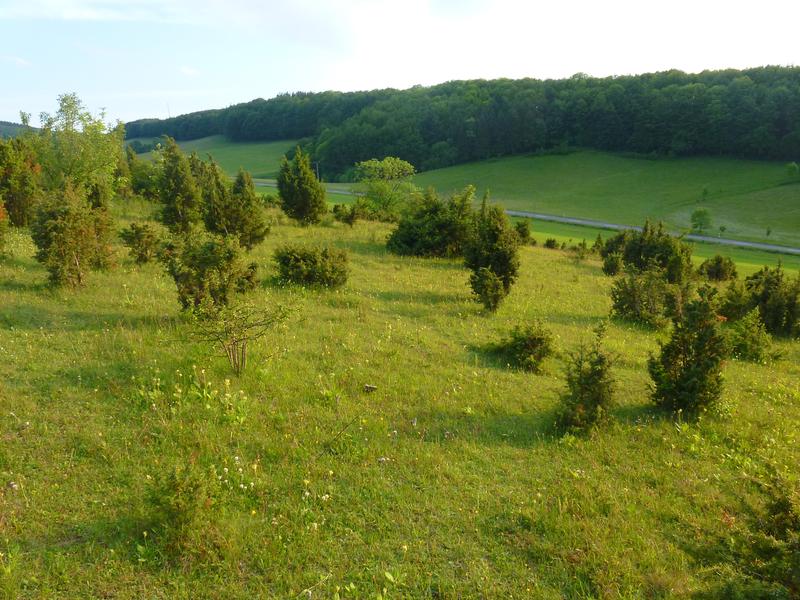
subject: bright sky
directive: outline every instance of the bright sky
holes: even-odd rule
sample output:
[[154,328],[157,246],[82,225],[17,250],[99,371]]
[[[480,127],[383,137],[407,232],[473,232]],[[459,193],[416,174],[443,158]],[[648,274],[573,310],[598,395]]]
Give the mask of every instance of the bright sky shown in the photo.
[[93,112],[105,107],[108,117],[125,121],[146,117],[165,117],[293,91],[354,90],[433,84],[456,79],[511,77],[562,78],[581,71],[595,76],[630,74],[677,68],[689,72],[720,68],[800,64],[797,30],[800,19],[800,1],[676,0],[654,2],[642,0],[392,0],[280,0],[0,0],[0,120],[17,121],[20,109],[35,115],[55,110],[58,94],[75,91]]

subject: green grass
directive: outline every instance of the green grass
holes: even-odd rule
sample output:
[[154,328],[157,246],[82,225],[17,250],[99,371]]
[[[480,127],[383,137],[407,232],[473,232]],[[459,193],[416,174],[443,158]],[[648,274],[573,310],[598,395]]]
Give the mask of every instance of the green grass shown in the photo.
[[[188,336],[188,323],[180,316],[174,286],[157,265],[135,266],[117,246],[117,269],[93,275],[85,289],[49,290],[28,236],[14,231],[10,244],[13,256],[0,260],[0,593],[10,598],[191,598],[202,597],[255,598],[332,597],[339,586],[356,585],[343,598],[373,598],[386,587],[388,598],[598,598],[684,597],[724,584],[736,569],[725,561],[730,515],[741,523],[757,493],[751,479],[769,462],[779,466],[800,464],[800,346],[779,341],[783,359],[771,367],[730,361],[725,368],[725,411],[691,425],[660,418],[649,406],[645,362],[663,336],[617,321],[610,325],[607,344],[617,354],[618,402],[611,424],[586,438],[560,437],[553,430],[554,413],[564,386],[562,356],[591,338],[591,329],[608,315],[610,282],[595,260],[578,263],[566,253],[538,248],[523,248],[521,277],[496,315],[485,316],[467,292],[468,274],[458,261],[403,258],[386,254],[383,243],[390,227],[377,224],[300,228],[282,222],[253,254],[266,283],[249,297],[260,306],[289,303],[297,310],[287,327],[251,348],[249,371],[230,382],[242,418],[229,419],[216,398],[187,395],[193,368],[217,391],[231,378],[225,360]],[[165,555],[148,498],[160,476],[179,463],[213,464],[255,485],[244,492],[235,485],[208,511],[210,522],[198,533],[218,553],[191,558]],[[293,240],[329,243],[351,252],[351,278],[342,290],[330,291],[274,286],[271,253],[278,245]],[[515,325],[539,317],[555,332],[560,357],[548,359],[540,377],[507,369],[480,350]],[[150,212],[145,204],[116,209],[120,224]]]
[[[698,208],[707,208],[711,214],[714,236],[720,226],[726,226],[724,237],[753,241],[800,246],[800,183],[786,184],[787,175],[784,163],[720,158],[685,158],[650,160],[631,158],[593,151],[582,151],[564,155],[536,156],[518,156],[455,166],[419,174],[415,181],[422,186],[433,186],[441,190],[452,190],[473,183],[481,194],[489,188],[493,199],[509,208],[559,215],[588,218],[630,225],[641,225],[645,219],[662,220],[673,230],[688,230],[691,213]],[[704,187],[708,190],[707,200],[701,200]],[[769,226],[771,235],[765,235]]]
[[[296,142],[292,140],[287,140],[271,142],[251,142],[237,143],[228,141],[224,136],[218,135],[195,140],[179,142],[179,146],[186,153],[197,152],[200,157],[204,159],[210,153],[228,175],[235,176],[240,167],[249,171],[254,178],[262,178],[271,179],[277,176],[281,159],[285,153],[293,148]],[[148,138],[140,141],[149,142]]]

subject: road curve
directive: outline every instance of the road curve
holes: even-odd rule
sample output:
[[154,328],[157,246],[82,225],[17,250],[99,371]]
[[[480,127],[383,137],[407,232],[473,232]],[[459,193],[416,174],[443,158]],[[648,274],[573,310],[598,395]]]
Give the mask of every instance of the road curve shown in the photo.
[[[552,215],[548,214],[508,209],[504,212],[510,216],[522,217],[546,221],[555,222],[613,230],[641,230],[641,227],[611,223],[590,219]],[[792,255],[800,255],[800,248],[764,243],[753,242],[693,234],[687,234],[683,236],[686,240],[745,248]],[[357,194],[351,190],[329,189],[327,193],[352,196]],[[256,182],[255,186],[277,188],[277,183],[267,182]]]

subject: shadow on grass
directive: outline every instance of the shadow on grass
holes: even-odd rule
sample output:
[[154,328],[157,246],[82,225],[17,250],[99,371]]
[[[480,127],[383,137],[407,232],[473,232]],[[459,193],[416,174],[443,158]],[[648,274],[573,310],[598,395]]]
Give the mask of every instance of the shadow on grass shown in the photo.
[[346,250],[352,253],[367,256],[385,256],[389,254],[386,249],[385,244],[378,241],[346,240],[337,240],[335,244],[337,248]]
[[0,324],[6,327],[24,330],[33,330],[46,329],[52,331],[95,331],[107,329],[111,326],[122,325],[130,329],[139,329],[144,327],[173,328],[180,322],[180,317],[172,315],[154,316],[134,316],[126,314],[77,311],[51,311],[44,308],[20,304],[5,307],[0,317]]
[[21,292],[42,293],[52,289],[50,285],[45,281],[29,282],[25,282],[14,280],[2,280],[0,283],[0,291],[15,292]]
[[433,412],[421,415],[418,419],[420,430],[420,436],[423,440],[434,443],[445,443],[450,440],[470,441],[491,445],[506,445],[518,448],[530,448],[545,443],[551,443],[562,436],[556,425],[556,415],[554,411],[532,411],[528,413],[493,412],[488,414],[470,414],[455,412]]
[[427,305],[454,305],[464,303],[467,299],[465,295],[450,293],[443,293],[427,291],[410,291],[388,290],[386,291],[378,292],[374,295],[379,300],[392,303],[397,302]]

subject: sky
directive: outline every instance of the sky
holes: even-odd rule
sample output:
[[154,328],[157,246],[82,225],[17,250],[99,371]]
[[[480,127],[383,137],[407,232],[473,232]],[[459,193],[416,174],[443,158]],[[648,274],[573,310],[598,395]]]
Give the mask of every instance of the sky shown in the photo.
[[104,109],[108,121],[166,117],[295,91],[356,90],[434,84],[452,80],[534,77],[539,79],[568,77],[579,72],[595,76],[623,75],[672,69],[694,72],[711,69],[800,64],[800,44],[796,34],[800,16],[800,1],[633,0],[492,0],[329,0],[225,0],[0,0],[0,120],[18,121],[20,110],[32,114],[35,125],[41,112],[55,112],[58,95],[74,91],[94,114]]

